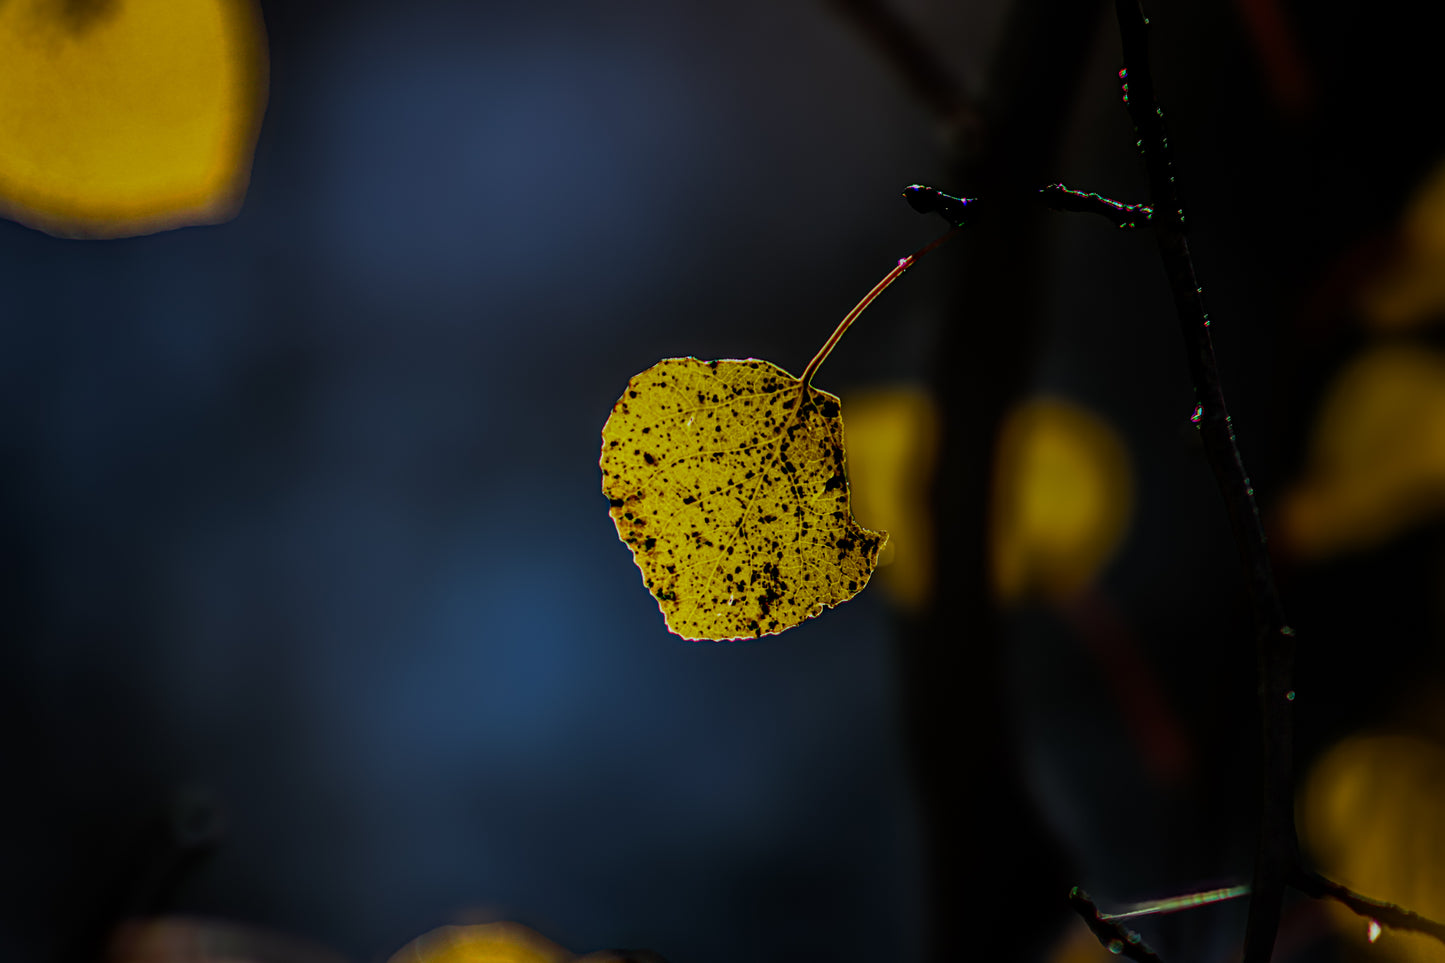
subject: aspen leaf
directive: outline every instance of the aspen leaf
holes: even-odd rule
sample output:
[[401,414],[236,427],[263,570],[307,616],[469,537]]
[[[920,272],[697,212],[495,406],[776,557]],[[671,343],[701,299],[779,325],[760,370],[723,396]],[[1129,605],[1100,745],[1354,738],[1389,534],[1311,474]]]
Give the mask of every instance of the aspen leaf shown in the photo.
[[867,584],[887,535],[861,527],[851,516],[840,401],[766,361],[671,358],[633,377],[603,428],[602,483],[620,537],[628,546],[671,631],[692,640],[739,639],[779,633],[853,597]]

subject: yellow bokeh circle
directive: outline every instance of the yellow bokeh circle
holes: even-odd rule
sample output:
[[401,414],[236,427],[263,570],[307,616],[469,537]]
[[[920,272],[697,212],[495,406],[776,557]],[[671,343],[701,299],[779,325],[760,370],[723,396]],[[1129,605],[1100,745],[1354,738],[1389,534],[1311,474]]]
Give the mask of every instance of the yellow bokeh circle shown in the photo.
[[267,69],[264,34],[259,11],[250,0],[4,0],[0,10],[0,214],[55,235],[75,237],[118,237],[229,219],[238,210],[249,179],[251,159],[266,99]]

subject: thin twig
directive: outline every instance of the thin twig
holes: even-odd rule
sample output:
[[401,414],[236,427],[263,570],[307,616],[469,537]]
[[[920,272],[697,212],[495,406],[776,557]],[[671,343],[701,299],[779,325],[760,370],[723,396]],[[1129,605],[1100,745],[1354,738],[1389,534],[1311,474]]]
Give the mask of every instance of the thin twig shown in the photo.
[[1067,212],[1087,213],[1102,216],[1121,229],[1139,229],[1149,226],[1153,213],[1150,204],[1126,204],[1096,193],[1072,190],[1059,182],[1042,187],[1038,193],[1042,202],[1052,210]]
[[1114,919],[1110,919],[1100,914],[1097,907],[1088,894],[1078,887],[1073,887],[1068,898],[1069,906],[1076,911],[1102,945],[1112,953],[1126,957],[1139,963],[1163,963],[1162,959],[1144,942],[1139,934]]
[[1171,164],[1162,111],[1157,103],[1148,57],[1147,22],[1138,0],[1114,0],[1123,48],[1123,93],[1149,179],[1153,231],[1174,298],[1178,320],[1188,348],[1189,365],[1196,398],[1195,421],[1228,512],[1235,541],[1244,564],[1253,605],[1258,659],[1262,764],[1260,821],[1243,963],[1264,963],[1270,958],[1277,933],[1287,877],[1298,864],[1298,847],[1293,812],[1291,681],[1295,635],[1285,621],[1272,574],[1271,563],[1252,488],[1240,456],[1222,391],[1202,298],[1184,230],[1184,217]]
[[1445,944],[1445,922],[1436,921],[1395,904],[1366,897],[1315,872],[1298,868],[1289,883],[1298,890],[1314,898],[1330,898],[1339,902],[1357,914],[1388,928],[1426,934]]

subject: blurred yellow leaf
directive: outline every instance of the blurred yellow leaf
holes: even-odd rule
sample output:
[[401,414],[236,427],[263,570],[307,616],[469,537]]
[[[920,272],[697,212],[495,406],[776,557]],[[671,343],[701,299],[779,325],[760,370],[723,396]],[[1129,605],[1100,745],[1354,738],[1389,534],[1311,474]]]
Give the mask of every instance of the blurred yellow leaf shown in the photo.
[[1089,929],[1082,919],[1073,916],[1061,936],[1048,953],[1047,963],[1118,963],[1121,957],[1110,952]]
[[[1392,902],[1436,919],[1445,916],[1445,750],[1433,742],[1403,734],[1354,736],[1334,746],[1315,763],[1301,789],[1298,806],[1301,837],[1310,855],[1324,873],[1363,895]],[[1371,958],[1421,963],[1445,961],[1445,948],[1430,937],[1385,930],[1368,950]],[[1368,920],[1330,902],[1332,919],[1359,950],[1370,944]]]
[[116,237],[226,220],[238,212],[248,180],[252,154],[266,98],[266,58],[264,33],[258,8],[249,0],[2,0],[0,10],[0,214],[59,236]]
[[1398,255],[1385,271],[1361,291],[1360,307],[1367,321],[1380,329],[1399,330],[1445,317],[1445,163],[1432,171],[1418,188],[1408,204],[1400,226]]
[[840,402],[835,396],[806,385],[772,363],[755,359],[704,362],[692,357],[666,359],[632,379],[603,428],[602,482],[620,538],[627,543],[672,632],[689,639],[722,640],[776,634],[849,599],[866,585],[887,535],[860,527],[850,513]]
[[1126,449],[1112,428],[1080,406],[1056,399],[1040,398],[1023,403],[1008,415],[1002,427],[996,458],[991,543],[992,569],[995,591],[1007,603],[1033,594],[1056,600],[1068,598],[1088,585],[1111,556],[1127,526],[1132,502],[1132,478]]
[[104,963],[346,963],[344,958],[329,949],[292,936],[229,920],[172,915],[126,920],[113,931],[102,959]]
[[1337,377],[1320,409],[1311,443],[1306,476],[1288,494],[1280,508],[1281,531],[1289,547],[1300,556],[1317,557],[1376,544],[1445,509],[1445,358],[1423,348],[1393,346],[1378,348],[1355,360]]
[[427,933],[407,945],[390,958],[389,963],[569,963],[575,955],[526,927],[509,921],[467,926],[446,926]]
[[891,535],[879,558],[879,578],[882,588],[905,610],[918,611],[931,597],[933,570],[933,527],[929,503],[929,487],[938,448],[939,421],[936,407],[929,394],[915,387],[848,393],[848,469],[855,515]]

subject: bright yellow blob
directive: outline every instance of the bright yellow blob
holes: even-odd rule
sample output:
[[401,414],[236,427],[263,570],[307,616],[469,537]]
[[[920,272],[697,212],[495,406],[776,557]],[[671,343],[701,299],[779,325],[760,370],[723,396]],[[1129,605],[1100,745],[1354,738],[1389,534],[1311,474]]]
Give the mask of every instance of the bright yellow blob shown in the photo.
[[220,222],[237,214],[247,185],[252,155],[266,98],[267,67],[264,34],[259,11],[251,0],[0,0],[0,214],[58,236],[106,238],[135,235],[186,225]]
[[1361,293],[1360,308],[1369,324],[1381,329],[1398,330],[1445,318],[1445,164],[1440,164],[1428,175],[1408,204],[1399,229],[1399,247],[1395,260]]
[[[1445,916],[1445,775],[1445,750],[1435,743],[1417,737],[1397,734],[1356,736],[1333,747],[1313,767],[1301,790],[1298,805],[1301,840],[1322,872],[1363,895],[1392,902],[1434,919]],[[1429,937],[1373,928],[1371,922],[1332,902],[1328,904],[1334,924],[1360,949],[1373,942],[1368,958],[1406,963],[1439,963],[1445,959],[1445,948]]]
[[848,470],[854,514],[873,528],[890,532],[890,538],[880,554],[878,576],[882,587],[902,609],[921,611],[931,597],[933,577],[933,532],[929,488],[937,453],[940,426],[936,405],[927,393],[917,388],[892,388],[846,394],[844,401],[847,411]]
[[574,955],[528,928],[516,923],[498,922],[471,926],[446,926],[425,934],[404,947],[390,958],[389,963],[565,963],[574,959]]
[[1445,510],[1445,356],[1419,347],[1391,346],[1377,349],[1353,361],[1336,379],[1320,409],[1311,444],[1306,477],[1291,490],[1281,506],[1281,532],[1293,552],[1304,557],[1322,557],[1348,550],[1369,547]]
[[1011,602],[1033,594],[1056,600],[1068,598],[1087,586],[1111,556],[1127,526],[1132,500],[1131,470],[1126,449],[1116,433],[1098,417],[1076,405],[1056,399],[1041,398],[1026,402],[1008,415],[1002,428],[996,459],[991,545],[993,583],[1000,600]]

